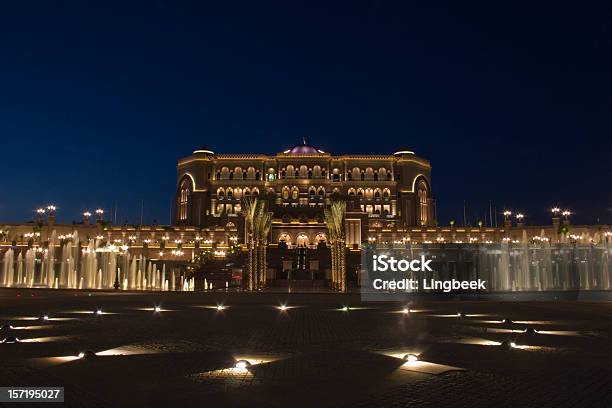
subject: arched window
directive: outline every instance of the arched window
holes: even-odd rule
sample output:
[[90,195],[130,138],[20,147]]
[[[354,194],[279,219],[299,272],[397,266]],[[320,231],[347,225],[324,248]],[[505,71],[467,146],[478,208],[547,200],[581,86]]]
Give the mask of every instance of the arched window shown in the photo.
[[340,181],[340,173],[339,169],[335,168],[334,167],[332,177],[332,181]]
[[319,165],[315,165],[313,168],[313,177],[316,178],[321,178],[321,167]]
[[383,191],[383,197],[385,200],[389,199],[390,195],[390,190],[386,188]]
[[388,172],[386,175],[386,179],[389,181],[393,180],[392,179],[392,175],[391,172]]
[[313,172],[312,170],[308,170],[308,179],[312,179],[313,177]]
[[244,197],[248,197],[252,194],[251,193],[249,188],[245,188],[243,192]]
[[305,165],[301,165],[299,168],[299,174],[298,172],[299,178],[311,178],[307,175],[309,175],[308,167]]
[[364,190],[360,188],[357,191],[357,195],[359,198],[363,198],[364,194]]
[[182,221],[187,221],[188,215],[188,208],[189,200],[191,192],[191,182],[187,179],[183,179],[180,185],[179,192],[179,219]]
[[309,198],[312,200],[316,199],[315,198],[316,192],[314,187],[311,187],[309,190]]
[[376,188],[378,189],[375,189],[374,194],[374,198],[379,199],[381,197],[381,193],[380,189]]
[[352,172],[348,172],[347,175],[347,180],[350,181],[352,180]]
[[282,191],[282,197],[285,201],[286,200],[289,198],[289,189],[288,187],[284,187]]
[[297,200],[299,197],[299,191],[297,187],[294,187],[291,192],[291,197],[293,200]]
[[320,187],[318,191],[319,200],[320,199],[324,199],[325,195],[325,191],[324,188]]
[[218,199],[222,199],[221,200],[225,198],[225,192],[223,188],[219,188],[217,191],[217,195]]
[[428,188],[426,183],[424,180],[420,180],[418,184],[417,193],[418,198],[419,214],[419,219],[420,225],[428,225]]
[[252,193],[253,196],[257,197],[259,195],[259,191],[258,188],[253,188]]
[[227,198],[231,200],[233,197],[233,192],[231,188],[228,188],[226,194]]
[[354,188],[350,188],[348,191],[348,195],[351,196],[355,196],[356,193]]

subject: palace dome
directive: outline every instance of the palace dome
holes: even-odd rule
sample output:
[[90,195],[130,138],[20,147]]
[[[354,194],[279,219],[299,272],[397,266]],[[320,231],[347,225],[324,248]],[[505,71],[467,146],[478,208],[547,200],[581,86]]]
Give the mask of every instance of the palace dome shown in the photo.
[[302,145],[297,145],[283,152],[284,154],[297,155],[315,155],[323,153],[322,151],[312,146],[306,144],[306,140],[304,139]]
[[401,147],[393,154],[396,156],[400,156],[406,154],[410,155],[414,155],[414,151],[413,151],[410,149],[405,147]]
[[214,155],[214,151],[213,151],[207,146],[203,146],[193,151],[193,154],[197,154],[199,153],[201,154]]
[[317,149],[311,146],[305,145],[298,145],[289,150],[289,154],[317,154],[319,153]]

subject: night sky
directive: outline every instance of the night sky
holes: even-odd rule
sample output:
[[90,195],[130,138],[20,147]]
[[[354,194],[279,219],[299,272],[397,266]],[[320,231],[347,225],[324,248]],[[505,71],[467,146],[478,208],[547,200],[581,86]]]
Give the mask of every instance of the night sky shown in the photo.
[[32,220],[36,207],[56,203],[60,221],[80,220],[82,210],[118,206],[117,222],[139,223],[144,200],[144,222],[168,223],[175,188],[177,160],[203,144],[220,153],[276,153],[303,140],[330,153],[392,154],[401,145],[432,161],[433,191],[442,225],[454,218],[461,225],[464,199],[472,225],[487,215],[490,199],[500,214],[504,207],[525,212],[527,223],[550,223],[549,208],[556,204],[575,211],[574,223],[612,222],[612,7],[610,3],[562,2],[484,2],[479,4],[422,2],[304,2],[216,2],[212,5],[174,1],[112,2],[62,1],[3,1],[0,17],[0,223]]

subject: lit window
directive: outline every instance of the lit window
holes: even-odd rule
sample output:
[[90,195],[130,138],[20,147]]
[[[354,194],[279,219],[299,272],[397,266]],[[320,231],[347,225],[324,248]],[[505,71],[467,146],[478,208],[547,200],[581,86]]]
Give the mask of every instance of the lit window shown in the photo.
[[418,187],[418,192],[417,194],[419,202],[419,214],[420,218],[419,220],[421,225],[427,225],[428,221],[428,195],[427,186],[424,181],[420,181]]
[[185,179],[181,183],[180,187],[179,202],[179,219],[186,222],[188,213],[188,205],[190,193],[191,186],[189,181]]

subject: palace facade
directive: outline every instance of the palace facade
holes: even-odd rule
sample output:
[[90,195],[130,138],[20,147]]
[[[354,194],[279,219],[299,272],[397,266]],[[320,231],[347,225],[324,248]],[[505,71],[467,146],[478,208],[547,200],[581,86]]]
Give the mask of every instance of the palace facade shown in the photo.
[[390,155],[333,155],[305,143],[273,155],[253,154],[217,154],[209,148],[200,148],[178,162],[175,213],[175,224],[179,226],[204,227],[230,227],[240,224],[241,203],[244,198],[255,196],[266,201],[274,215],[270,241],[274,243],[283,243],[290,247],[315,245],[326,240],[326,228],[323,217],[323,209],[333,200],[342,200],[347,202],[346,227],[348,245],[357,247],[368,240],[368,231],[374,229],[403,229],[436,225],[435,201],[432,195],[430,162],[403,148]]

